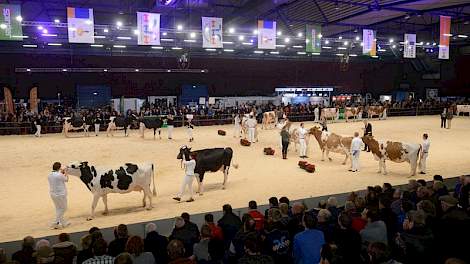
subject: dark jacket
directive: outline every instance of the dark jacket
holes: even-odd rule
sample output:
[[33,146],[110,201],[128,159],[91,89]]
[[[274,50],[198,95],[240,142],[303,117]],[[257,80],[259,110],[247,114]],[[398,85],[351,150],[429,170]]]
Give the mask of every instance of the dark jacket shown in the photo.
[[33,255],[35,252],[36,251],[31,248],[27,247],[15,252],[12,256],[12,260],[15,261],[19,262],[21,264],[25,264],[36,263],[36,261]]
[[168,238],[159,234],[158,232],[154,231],[148,233],[144,240],[144,251],[152,253],[155,259],[156,264],[165,263],[169,262],[168,261],[167,248],[168,242]]
[[424,227],[414,227],[412,230],[406,231],[400,234],[400,238],[402,242],[401,248],[405,263],[433,263],[434,261],[433,254],[434,250],[434,237],[431,231]]
[[361,238],[360,234],[356,231],[352,229],[341,229],[339,228],[334,231],[333,236],[333,242],[337,247],[336,254],[338,263],[360,263],[361,255],[360,257],[361,251]]
[[124,237],[126,238],[117,238],[109,243],[108,250],[108,255],[115,257],[121,253],[125,252],[125,248],[128,238],[129,237]]
[[237,233],[242,225],[242,223],[239,217],[233,213],[225,213],[223,217],[218,221],[218,225],[222,230],[226,247],[227,249],[230,244],[230,243]]
[[82,263],[86,260],[93,257],[94,256],[92,251],[90,247],[89,249],[85,249],[78,252],[77,257],[77,264],[81,264]]
[[184,243],[185,249],[185,256],[189,257],[190,256],[192,255],[193,249],[193,245],[199,241],[199,233],[198,231],[196,232],[193,227],[185,223],[184,227],[178,228],[174,228],[171,235],[170,234],[169,240],[177,239]]
[[55,255],[54,262],[55,263],[65,264],[69,264],[73,263],[73,259],[77,254],[77,248],[75,244],[69,241],[64,241],[66,242],[61,242],[56,244],[52,246]]
[[238,260],[238,264],[274,264],[274,260],[270,256],[266,255],[245,255],[245,256],[241,258]]

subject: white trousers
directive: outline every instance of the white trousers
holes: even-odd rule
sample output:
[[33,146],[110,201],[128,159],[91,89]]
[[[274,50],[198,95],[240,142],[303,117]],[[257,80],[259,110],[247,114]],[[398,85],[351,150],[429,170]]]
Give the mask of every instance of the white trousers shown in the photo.
[[357,151],[352,151],[351,156],[352,163],[351,167],[352,171],[358,171],[359,169],[359,160],[360,150],[355,150]]
[[56,195],[50,194],[51,198],[55,206],[56,213],[56,217],[54,223],[55,224],[61,225],[65,225],[66,223],[64,218],[64,214],[67,208],[67,196],[65,195]]
[[173,125],[169,125],[167,126],[168,132],[168,139],[172,139],[172,134],[174,126]]
[[37,130],[35,134],[33,134],[37,137],[40,137],[41,135],[41,125],[36,125],[36,130]]
[[187,132],[189,139],[192,139],[193,137],[193,129],[192,128],[188,128],[187,131]]
[[189,198],[192,198],[193,196],[193,188],[192,184],[195,177],[194,175],[185,175],[184,178],[183,182],[181,186],[180,191],[178,194],[178,196],[180,199],[183,195],[185,191],[186,187],[188,187],[189,193]]
[[319,120],[319,114],[315,114],[315,118],[314,122],[318,122]]
[[306,156],[307,150],[306,140],[304,139],[299,139],[299,143],[300,147],[299,152],[299,156],[304,157],[302,156]]
[[252,127],[248,128],[248,140],[252,143],[256,142],[255,141],[255,128],[250,128]]
[[95,131],[95,135],[98,135],[100,128],[100,124],[94,124]]
[[426,172],[426,162],[428,155],[428,153],[423,153],[419,162],[419,168],[421,172]]
[[240,137],[241,132],[241,128],[240,124],[235,124],[234,127],[234,136],[236,137]]

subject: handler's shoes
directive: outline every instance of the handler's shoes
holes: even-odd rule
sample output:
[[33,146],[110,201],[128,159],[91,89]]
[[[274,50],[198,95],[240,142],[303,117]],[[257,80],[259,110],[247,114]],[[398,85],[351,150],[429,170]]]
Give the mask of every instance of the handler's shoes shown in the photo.
[[193,202],[194,200],[195,199],[191,198],[186,201],[187,202]]
[[173,199],[179,202],[180,200],[181,202],[181,198],[177,197],[174,197]]
[[420,172],[420,174],[427,174],[424,172]]

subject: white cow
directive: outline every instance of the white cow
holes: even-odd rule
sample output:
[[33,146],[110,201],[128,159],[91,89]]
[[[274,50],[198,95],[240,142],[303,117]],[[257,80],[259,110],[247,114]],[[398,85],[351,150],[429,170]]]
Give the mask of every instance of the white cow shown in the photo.
[[378,173],[382,173],[382,171],[385,176],[387,173],[385,163],[387,159],[397,163],[406,162],[410,163],[411,169],[410,173],[413,177],[416,173],[416,169],[418,164],[419,154],[422,148],[420,144],[407,143],[387,141],[376,140],[371,136],[364,136],[362,139],[365,144],[367,144],[373,155],[375,159],[379,161],[379,169]]
[[88,120],[88,121],[84,118],[78,118],[66,117],[62,120],[64,120],[63,126],[63,130],[65,137],[68,137],[68,133],[69,131],[80,130],[84,130],[86,136],[89,136],[89,128],[91,124],[91,120]]
[[339,116],[339,112],[337,108],[324,108],[322,109],[321,110],[321,117],[325,118],[327,120],[331,119],[333,120],[337,120]]
[[456,108],[456,113],[457,117],[460,113],[469,113],[470,116],[470,105],[457,105]]
[[[96,206],[99,199],[102,198],[105,208],[103,214],[108,214],[107,197],[108,193],[120,193],[122,194],[134,191],[143,191],[144,195],[143,200],[143,206],[149,211],[152,207],[152,194],[156,197],[154,166],[153,164],[138,164],[126,163],[116,168],[98,168],[86,162],[78,162],[70,164],[66,170],[69,175],[77,176],[93,194],[93,198],[91,214],[86,220],[93,220]],[[153,179],[153,194],[150,185]],[[146,198],[150,201],[147,205]]]

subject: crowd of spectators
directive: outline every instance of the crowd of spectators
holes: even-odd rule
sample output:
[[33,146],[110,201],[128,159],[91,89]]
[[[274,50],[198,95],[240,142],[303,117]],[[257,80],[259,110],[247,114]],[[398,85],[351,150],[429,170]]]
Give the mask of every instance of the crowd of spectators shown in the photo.
[[[36,242],[32,237],[24,237],[22,249],[13,254],[10,263],[55,263],[100,264],[115,263],[119,264],[202,263],[278,264],[291,263],[301,264],[368,263],[372,264],[387,263],[435,263],[458,264],[469,263],[468,244],[470,220],[469,213],[470,175],[460,177],[454,189],[447,189],[441,176],[435,175],[433,181],[428,183],[423,180],[410,180],[406,188],[393,188],[389,183],[368,187],[364,197],[352,191],[343,205],[339,205],[336,196],[320,201],[317,207],[309,209],[303,202],[291,203],[287,197],[269,198],[269,209],[260,212],[255,201],[249,201],[249,211],[240,218],[227,203],[222,207],[223,215],[216,223],[212,214],[205,214],[205,223],[198,227],[186,212],[175,218],[174,228],[168,237],[158,233],[156,224],[152,223],[146,224],[144,237],[129,234],[127,226],[122,224],[114,229],[115,239],[109,242],[105,241],[99,229],[94,227],[82,238],[79,247],[71,242],[68,234],[63,233],[58,236],[57,243],[52,245],[50,241],[42,239]],[[3,252],[0,256],[0,264],[8,262]]]

